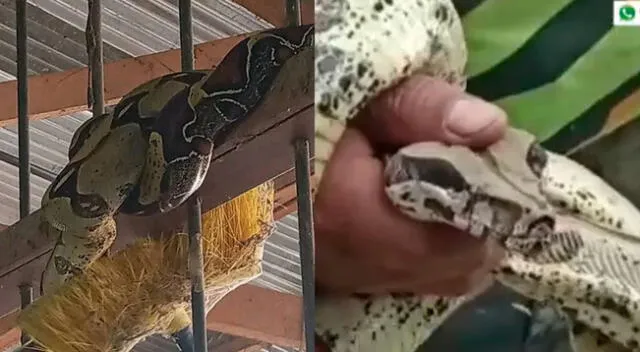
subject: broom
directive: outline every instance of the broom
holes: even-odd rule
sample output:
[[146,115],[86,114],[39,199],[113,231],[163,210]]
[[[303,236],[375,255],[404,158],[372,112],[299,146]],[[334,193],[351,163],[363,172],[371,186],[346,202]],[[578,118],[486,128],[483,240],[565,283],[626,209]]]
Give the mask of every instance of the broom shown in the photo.
[[[188,235],[183,233],[162,235],[159,240],[143,239],[110,257],[103,257],[92,264],[85,273],[73,278],[52,294],[42,297],[22,311],[18,319],[18,326],[43,348],[55,352],[128,352],[138,343],[153,334],[174,334],[190,325],[190,283],[188,269]],[[232,290],[258,276],[261,272],[261,263],[264,243],[272,230],[274,190],[272,182],[267,182],[204,214],[202,220],[205,290],[207,310]]]

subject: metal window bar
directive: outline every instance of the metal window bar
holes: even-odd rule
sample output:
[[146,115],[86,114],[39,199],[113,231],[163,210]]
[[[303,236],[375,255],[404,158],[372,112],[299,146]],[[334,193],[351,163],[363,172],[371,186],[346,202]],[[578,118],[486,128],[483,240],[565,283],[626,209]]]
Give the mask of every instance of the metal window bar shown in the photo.
[[311,189],[310,178],[310,146],[309,141],[305,138],[294,141],[296,187],[297,197],[299,241],[301,264],[302,287],[303,299],[303,316],[305,348],[307,352],[315,352],[315,272],[313,214]]
[[[313,213],[310,176],[311,172],[310,165],[310,141],[304,137],[295,140],[293,146],[294,150],[298,219],[299,242],[301,266],[303,305],[304,343],[306,352],[315,352],[315,275],[314,244]],[[298,26],[302,25],[300,0],[286,0],[286,13],[289,26]]]
[[85,33],[86,44],[88,59],[89,82],[88,87],[88,105],[92,110],[93,116],[98,116],[104,113],[104,94],[103,51],[101,12],[102,7],[100,0],[88,0],[88,14]]
[[301,18],[301,7],[300,0],[287,0],[286,4],[286,8],[287,22],[289,26],[300,26],[302,23]]
[[[187,207],[188,215],[189,247],[189,268],[191,283],[192,328],[188,327],[175,334],[174,338],[180,349],[184,351],[207,352],[208,348],[207,342],[206,313],[204,292],[203,255],[201,225],[201,200],[198,191],[189,198]],[[194,58],[192,24],[192,8],[190,0],[179,0],[179,7],[180,37],[182,71],[194,71]]]
[[[27,19],[27,0],[16,0],[16,33],[18,102],[19,176],[20,217],[24,218],[30,214],[30,180],[31,170],[29,150],[28,86]],[[104,113],[103,54],[103,47],[101,33],[101,5],[100,0],[88,0],[88,14],[85,34],[88,59],[88,69],[90,76],[88,88],[88,104],[92,109],[94,116]],[[31,283],[21,283],[19,286],[21,305],[22,310],[33,302],[33,287]],[[38,344],[23,333],[21,337],[22,351],[40,351]]]
[[19,189],[20,211],[20,217],[23,218],[29,215],[30,211],[30,164],[29,141],[28,93],[28,82],[27,78],[28,72],[27,33],[27,0],[16,0],[16,42],[17,52],[18,116],[19,172]]
[[[19,168],[19,207],[21,219],[28,216],[30,212],[30,179],[31,169],[30,164],[28,98],[28,63],[27,42],[28,38],[27,27],[27,0],[16,0],[16,50],[17,75],[18,125],[18,144],[19,154],[18,158]],[[23,282],[19,286],[21,309],[26,308],[33,300],[33,287],[31,282]],[[23,332],[20,339],[25,351],[32,350],[29,337]]]

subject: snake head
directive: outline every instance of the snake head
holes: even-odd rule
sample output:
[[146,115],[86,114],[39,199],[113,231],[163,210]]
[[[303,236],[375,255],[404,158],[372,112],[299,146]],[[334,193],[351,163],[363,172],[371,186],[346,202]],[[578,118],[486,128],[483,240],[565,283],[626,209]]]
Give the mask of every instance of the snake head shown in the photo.
[[201,187],[207,174],[211,159],[211,153],[203,155],[193,153],[187,158],[182,158],[168,164],[165,170],[161,183],[161,192],[158,206],[160,212],[167,212],[181,205]]
[[404,213],[415,220],[445,223],[476,236],[492,235],[503,243],[508,236],[528,233],[532,224],[548,214],[547,210],[538,204],[537,200],[527,196],[503,177],[503,173],[496,169],[491,157],[485,152],[475,152],[463,146],[448,146],[441,143],[423,142],[403,148],[387,161],[385,172],[386,192],[392,203]]

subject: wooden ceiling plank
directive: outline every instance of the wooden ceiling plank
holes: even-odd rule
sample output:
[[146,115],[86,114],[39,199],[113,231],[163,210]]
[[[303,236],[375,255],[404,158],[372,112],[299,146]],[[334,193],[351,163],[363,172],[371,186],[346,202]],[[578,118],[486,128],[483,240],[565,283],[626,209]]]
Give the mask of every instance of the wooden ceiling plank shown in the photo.
[[[86,92],[88,71],[85,67],[65,71],[32,76],[29,77],[29,116],[32,120],[61,116],[76,112],[87,110],[87,97]],[[105,103],[108,105],[117,103],[122,97],[134,88],[152,79],[171,73],[180,71],[180,49],[176,49],[153,54],[120,60],[104,64]],[[194,52],[196,69],[208,69],[215,68],[218,64],[235,45],[247,36],[247,34],[203,43],[195,46]],[[0,128],[17,123],[17,99],[8,98],[0,100]],[[14,97],[17,90],[17,81],[13,80],[0,83],[0,96],[7,97]]]
[[[29,119],[39,119],[56,117],[87,110],[87,101],[86,92],[88,71],[85,67],[60,72],[31,76],[29,80]],[[171,73],[180,71],[180,49],[175,49],[162,52],[110,62],[104,65],[105,104],[109,105],[117,103],[121,97],[139,85],[152,79]],[[214,69],[232,47],[251,33],[241,35],[207,42],[194,46],[195,69]],[[274,6],[272,2],[249,0],[238,0],[236,2],[277,27],[286,27],[285,0],[281,0],[281,6]],[[0,104],[0,127],[17,123],[17,99],[1,99]],[[301,8],[303,24],[314,23],[313,2],[303,1]],[[0,82],[0,97],[14,97],[17,90],[17,81]]]
[[[281,346],[297,348],[301,347],[302,327],[302,299],[298,296],[260,288],[256,286],[244,285],[242,291],[235,291],[221,300],[219,304],[212,309],[207,318],[207,328],[233,335],[240,336]],[[238,314],[240,309],[244,314]]]
[[[273,0],[269,1],[259,0],[232,0],[237,4],[245,8],[257,16],[263,19],[277,27],[285,25],[287,21],[286,12],[286,4],[287,0]],[[300,9],[302,24],[309,24],[314,23],[314,1],[308,0],[301,0]],[[278,5],[274,6],[274,3],[279,3]]]

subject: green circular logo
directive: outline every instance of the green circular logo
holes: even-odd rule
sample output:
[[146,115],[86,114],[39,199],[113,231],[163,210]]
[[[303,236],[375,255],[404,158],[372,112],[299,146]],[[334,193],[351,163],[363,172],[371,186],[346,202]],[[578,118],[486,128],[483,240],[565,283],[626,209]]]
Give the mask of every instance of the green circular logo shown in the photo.
[[636,10],[633,6],[625,5],[619,8],[619,16],[621,20],[626,21],[632,21],[636,16]]

